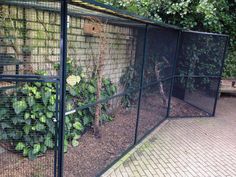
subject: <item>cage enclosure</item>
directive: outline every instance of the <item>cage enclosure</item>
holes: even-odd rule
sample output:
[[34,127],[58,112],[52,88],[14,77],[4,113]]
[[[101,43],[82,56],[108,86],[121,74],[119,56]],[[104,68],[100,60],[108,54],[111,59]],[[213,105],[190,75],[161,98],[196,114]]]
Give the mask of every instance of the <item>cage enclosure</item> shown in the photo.
[[200,117],[204,118],[214,116],[224,60],[226,54],[228,39],[228,35],[189,31],[173,26],[139,17],[90,0],[39,0],[35,1],[3,0],[0,4],[0,126],[0,177],[7,177],[42,177],[60,176],[71,177],[86,177],[99,176],[117,160],[125,154],[161,123],[168,118]]

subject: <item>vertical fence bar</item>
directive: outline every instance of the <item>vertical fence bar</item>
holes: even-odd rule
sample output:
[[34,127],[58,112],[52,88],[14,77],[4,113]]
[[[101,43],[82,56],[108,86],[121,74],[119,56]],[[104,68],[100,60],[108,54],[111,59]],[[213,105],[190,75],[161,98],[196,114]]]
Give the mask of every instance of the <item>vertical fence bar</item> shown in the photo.
[[217,90],[216,92],[214,106],[212,115],[214,118],[216,111],[217,102],[218,100],[218,96],[220,92],[220,88],[222,76],[223,71],[224,67],[225,60],[227,56],[227,51],[229,43],[229,37],[227,37],[224,48],[224,52],[223,56],[222,63],[220,71],[219,79],[218,81]]
[[65,112],[65,105],[66,99],[65,101],[66,87],[66,69],[67,51],[67,0],[61,0],[61,28],[60,47],[60,93],[59,115],[59,123],[58,152],[58,177],[63,177],[64,156],[64,132]]
[[171,104],[172,95],[174,86],[175,74],[177,65],[177,61],[179,53],[180,47],[180,41],[182,32],[183,31],[179,30],[177,40],[176,49],[174,57],[172,72],[172,76],[170,89],[169,93],[168,106],[167,111],[166,118],[168,118],[170,114]]
[[58,156],[58,138],[57,140],[58,136],[58,123],[59,117],[58,119],[59,113],[59,108],[58,103],[59,105],[59,86],[57,82],[56,85],[56,110],[55,121],[54,119],[55,123],[55,140],[54,147],[55,145],[54,150],[54,177],[57,177],[57,164],[58,160],[57,162],[58,158],[57,160]]
[[143,89],[143,85],[144,69],[146,57],[147,46],[147,42],[148,36],[147,38],[148,28],[148,24],[146,24],[145,29],[144,38],[143,53],[141,73],[141,77],[139,89],[140,89],[139,92],[138,106],[137,115],[136,124],[135,135],[134,146],[137,142],[138,134],[139,121],[140,117],[140,114],[141,100]]

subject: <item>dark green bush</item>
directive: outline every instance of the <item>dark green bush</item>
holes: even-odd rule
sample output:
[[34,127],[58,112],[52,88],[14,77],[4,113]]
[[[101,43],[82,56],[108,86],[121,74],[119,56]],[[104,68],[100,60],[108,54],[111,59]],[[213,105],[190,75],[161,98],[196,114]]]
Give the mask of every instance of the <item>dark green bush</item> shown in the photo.
[[225,62],[225,66],[223,75],[225,78],[230,77],[236,77],[236,51],[230,51],[227,58]]

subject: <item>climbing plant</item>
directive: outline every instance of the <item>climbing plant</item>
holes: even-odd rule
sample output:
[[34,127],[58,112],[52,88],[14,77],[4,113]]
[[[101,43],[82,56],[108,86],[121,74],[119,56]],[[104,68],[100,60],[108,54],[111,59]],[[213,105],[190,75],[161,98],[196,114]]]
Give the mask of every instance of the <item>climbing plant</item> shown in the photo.
[[[49,149],[54,148],[55,144],[56,122],[56,104],[57,100],[56,93],[56,85],[52,83],[27,82],[29,83],[22,83],[18,88],[1,93],[1,95],[5,95],[0,102],[0,141],[5,142],[10,149],[15,150],[32,159],[34,159],[38,156],[44,154]],[[67,115],[65,119],[65,138],[64,142],[66,151],[69,144],[73,146],[78,146],[78,140],[80,136],[85,130],[87,128],[92,128],[93,122],[95,115],[95,109],[89,108],[79,109],[79,107],[84,106],[89,103],[96,101],[97,77],[88,77],[79,66],[76,67],[72,60],[68,60],[67,65],[68,72],[67,81],[66,110],[69,112],[76,110],[71,114]],[[101,98],[106,98],[116,93],[116,88],[109,79],[102,79]],[[109,107],[108,102],[101,105],[101,112],[100,116],[102,121],[108,121],[112,120],[111,115],[106,114]],[[42,75],[46,74],[43,72],[37,72],[36,74]],[[55,68],[58,69],[60,65],[56,65]]]

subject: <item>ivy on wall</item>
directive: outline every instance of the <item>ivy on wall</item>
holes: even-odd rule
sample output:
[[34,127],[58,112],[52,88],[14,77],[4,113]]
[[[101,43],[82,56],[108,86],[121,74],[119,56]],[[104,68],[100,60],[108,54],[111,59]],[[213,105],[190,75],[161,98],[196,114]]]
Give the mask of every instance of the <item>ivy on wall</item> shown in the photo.
[[[1,91],[1,95],[6,95],[0,99],[0,141],[5,142],[10,149],[17,151],[28,157],[30,159],[34,159],[38,156],[44,154],[48,149],[52,149],[55,145],[56,119],[56,104],[57,100],[56,93],[56,85],[52,83],[44,83],[35,82],[31,83],[23,83],[13,90]],[[66,152],[69,144],[73,146],[79,146],[78,140],[83,132],[88,128],[92,128],[93,122],[95,115],[95,109],[90,107],[80,110],[77,108],[87,104],[96,102],[97,78],[94,76],[88,78],[81,68],[74,66],[72,60],[68,60],[67,65],[68,73],[67,78],[66,111],[70,112],[76,109],[75,113],[66,116],[65,121],[65,136],[64,143]],[[108,79],[102,79],[101,95],[101,99],[107,98],[113,95],[117,92],[116,86]],[[101,121],[112,121],[112,115],[108,114],[109,103],[101,104],[101,112],[100,117]],[[36,74],[44,75],[44,72],[39,72]],[[54,68],[59,69],[58,64]]]

